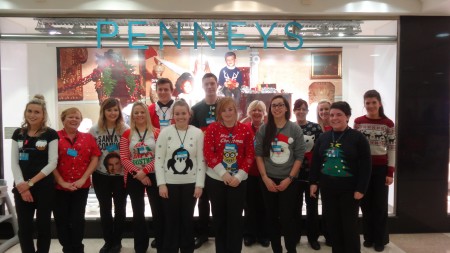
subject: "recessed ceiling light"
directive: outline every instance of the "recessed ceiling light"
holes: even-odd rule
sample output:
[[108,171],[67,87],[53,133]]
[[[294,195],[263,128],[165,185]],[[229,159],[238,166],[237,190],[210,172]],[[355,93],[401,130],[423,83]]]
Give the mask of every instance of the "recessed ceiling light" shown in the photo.
[[377,57],[381,55],[377,54],[372,54],[369,56],[373,57]]
[[435,36],[438,38],[442,38],[449,37],[450,35],[450,33],[440,33]]

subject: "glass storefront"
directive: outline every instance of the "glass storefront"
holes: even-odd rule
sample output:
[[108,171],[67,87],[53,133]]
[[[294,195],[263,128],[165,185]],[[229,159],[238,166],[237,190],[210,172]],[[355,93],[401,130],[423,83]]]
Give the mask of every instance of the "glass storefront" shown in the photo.
[[[109,20],[61,18],[0,18],[1,77],[4,137],[3,142],[4,176],[11,188],[13,183],[10,167],[11,133],[23,121],[22,111],[30,97],[37,93],[45,95],[51,126],[56,129],[62,129],[59,113],[68,107],[77,107],[81,110],[84,120],[81,131],[85,131],[98,121],[99,102],[107,96],[114,96],[120,98],[125,114],[129,112],[126,105],[139,99],[149,104],[156,99],[154,84],[158,77],[167,77],[177,84],[177,97],[185,99],[192,105],[204,98],[200,80],[204,73],[211,72],[217,75],[225,65],[224,54],[232,50],[236,55],[236,65],[244,74],[244,86],[240,103],[241,118],[245,118],[246,106],[254,99],[261,99],[276,93],[286,93],[292,103],[301,97],[311,105],[307,120],[317,122],[316,104],[323,99],[334,101],[346,101],[351,105],[353,114],[348,125],[352,126],[355,118],[365,114],[362,95],[366,90],[375,89],[381,92],[385,114],[396,123],[397,89],[397,20],[301,20],[297,21],[275,20],[249,20],[228,22],[223,20],[143,20],[121,19]],[[95,194],[91,191],[86,212],[88,217],[98,217],[98,205]],[[389,192],[389,214],[395,214],[395,181]],[[105,69],[123,73],[121,78],[110,76],[106,79]],[[127,216],[132,217],[131,206],[127,210]],[[121,85],[125,88],[125,92],[115,88]],[[98,33],[103,34],[102,40],[98,39]]]

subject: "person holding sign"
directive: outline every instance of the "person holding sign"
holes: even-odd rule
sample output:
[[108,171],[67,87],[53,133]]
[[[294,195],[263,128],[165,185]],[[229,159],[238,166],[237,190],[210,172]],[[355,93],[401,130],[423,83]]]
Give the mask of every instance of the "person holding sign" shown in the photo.
[[236,253],[241,252],[243,235],[243,219],[242,214],[246,197],[246,193],[248,172],[253,163],[254,157],[253,132],[250,126],[241,123],[237,121],[237,108],[232,98],[227,97],[220,100],[217,109],[217,122],[210,124],[205,133],[204,150],[204,154],[208,169],[207,168],[206,186],[210,194],[215,235],[215,242],[216,252],[220,253],[225,252]]
[[58,154],[58,162],[57,169],[53,171],[56,181],[56,190],[54,210],[54,215],[57,231],[59,241],[62,246],[64,252],[84,252],[84,246],[82,242],[84,236],[85,212],[89,190],[91,183],[90,176],[96,169],[99,158],[102,154],[92,134],[79,132],[78,129],[82,120],[82,115],[79,109],[73,107],[65,110],[61,113],[61,118],[64,128],[58,132],[59,137]]
[[177,100],[173,106],[173,116],[176,123],[165,128],[158,137],[156,153],[155,168],[157,182],[159,189],[159,193],[162,198],[163,208],[165,214],[163,248],[164,252],[177,252],[192,253],[194,250],[194,228],[193,217],[196,200],[201,196],[204,187],[205,171],[205,162],[203,156],[203,132],[199,129],[189,124],[190,116],[190,109],[188,104],[183,100]]

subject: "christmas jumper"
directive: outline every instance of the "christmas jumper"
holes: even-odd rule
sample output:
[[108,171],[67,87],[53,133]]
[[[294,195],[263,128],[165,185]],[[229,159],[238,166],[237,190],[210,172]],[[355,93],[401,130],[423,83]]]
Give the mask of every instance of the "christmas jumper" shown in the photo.
[[177,130],[174,124],[162,130],[158,137],[157,146],[155,154],[155,170],[157,182],[157,185],[170,184],[184,184],[195,183],[196,187],[204,188],[205,172],[205,162],[203,156],[203,146],[204,136],[201,130],[193,126],[189,126],[187,130]]
[[325,187],[333,189],[357,191],[364,194],[367,189],[371,172],[371,161],[369,144],[365,136],[356,130],[349,128],[342,132],[329,131],[321,134],[314,147],[312,164],[310,174],[310,180],[311,184],[317,184],[320,180],[321,188]]
[[[249,170],[248,174],[252,176],[260,176],[260,174],[255,160],[253,163],[253,164]],[[256,134],[259,128],[254,127],[252,123],[250,122],[246,122],[248,123],[243,123],[248,126],[252,129],[254,135],[254,143],[255,145],[255,140]]]
[[296,160],[303,161],[306,147],[304,140],[303,132],[299,126],[295,123],[290,121],[287,121],[284,127],[277,130],[277,134],[272,142],[272,146],[270,150],[270,156],[268,157],[264,156],[263,151],[263,141],[267,125],[261,126],[256,136],[255,149],[256,155],[263,158],[267,175],[272,178],[283,179],[287,178]]
[[387,118],[377,119],[371,119],[366,116],[362,116],[355,119],[354,124],[354,129],[359,131],[366,137],[369,142],[371,151],[372,159],[372,166],[384,165],[388,165],[388,169],[387,176],[392,178],[395,170],[395,153],[396,145],[395,128],[394,124],[391,120]]
[[222,181],[222,176],[227,172],[239,179],[241,181],[246,180],[248,176],[248,172],[254,161],[254,146],[253,142],[254,137],[251,128],[237,121],[234,127],[230,128],[225,127],[219,122],[213,122],[207,129],[205,133],[204,146],[204,157],[209,168],[206,173],[209,176],[214,179]]
[[310,179],[309,178],[310,165],[312,160],[313,148],[316,141],[319,137],[322,132],[322,129],[319,124],[308,121],[305,125],[300,125],[301,129],[302,129],[306,147],[305,155],[301,168],[299,175],[299,179],[306,180]]
[[31,137],[26,134],[27,129],[24,129],[25,133],[23,133],[21,128],[19,128],[14,131],[12,138],[11,157],[11,166],[15,184],[19,184],[32,178],[41,171],[46,176],[50,175],[57,165],[58,157],[58,141],[59,137],[56,131],[50,128],[49,128],[38,136]]
[[191,108],[192,112],[191,125],[201,129],[202,131],[206,131],[206,129],[211,123],[215,122],[216,118],[215,112],[216,110],[218,100],[213,104],[210,105],[206,103],[204,99],[203,99]]
[[149,106],[148,107],[149,112],[151,120],[153,127],[162,129],[167,126],[173,124],[174,124],[173,115],[172,116],[174,100],[170,100],[166,105],[164,105],[158,101],[157,103],[154,103]]
[[[68,137],[66,132],[64,129],[57,132],[59,136],[58,151],[58,162],[57,169],[64,181],[69,183],[73,183],[82,177],[86,171],[91,161],[91,156],[96,156],[100,157],[102,153],[98,147],[94,137],[88,133],[77,132],[73,140]],[[81,188],[89,188],[91,184],[90,176]],[[56,189],[65,191],[69,191],[58,184],[57,183]]]
[[130,139],[131,129],[126,130],[123,134],[120,141],[120,152],[121,162],[124,167],[124,181],[126,185],[127,179],[129,173],[134,174],[141,170],[147,174],[154,172],[154,155],[156,143],[159,133],[159,129],[154,128],[153,132],[141,133],[143,140],[135,129]]
[[[104,165],[104,160],[106,156],[110,153],[115,152],[119,154],[119,148],[121,133],[117,133],[114,129],[107,129],[107,131],[100,131],[98,125],[94,125],[88,132],[93,135],[96,140],[98,146],[102,152],[102,155],[100,156],[96,171],[97,173],[108,176],[123,176],[123,170],[121,167],[121,171],[112,173],[110,173]],[[125,126],[125,130],[129,128],[128,126]]]
[[[235,84],[235,88],[240,88],[243,84],[243,79],[242,74],[238,68],[236,67],[228,68],[230,67],[226,66],[225,67],[221,69],[218,78],[218,85],[222,86],[226,83],[233,83]],[[230,87],[228,88],[231,90],[234,88]]]

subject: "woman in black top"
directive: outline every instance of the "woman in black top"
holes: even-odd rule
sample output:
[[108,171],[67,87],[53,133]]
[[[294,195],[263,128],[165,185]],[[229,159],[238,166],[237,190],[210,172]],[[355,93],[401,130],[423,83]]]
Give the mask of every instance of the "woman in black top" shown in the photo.
[[[49,252],[51,236],[51,215],[54,193],[54,180],[52,172],[56,167],[58,154],[58,137],[57,132],[47,126],[47,122],[48,116],[45,101],[43,95],[36,95],[27,104],[24,113],[24,122],[20,128],[16,129],[13,135],[12,140],[11,165],[14,178],[15,186],[13,190],[18,219],[19,231],[18,233],[21,251],[25,253],[44,252]],[[37,233],[37,252],[33,241],[33,219],[36,211]]]
[[310,195],[315,198],[319,183],[320,184],[322,195],[322,202],[331,236],[333,253],[360,253],[360,240],[357,223],[360,201],[363,197],[367,189],[371,171],[371,157],[369,144],[364,135],[357,131],[348,127],[348,122],[351,115],[351,109],[347,102],[340,101],[332,104],[330,112],[330,123],[333,129],[322,134],[317,141],[314,148],[312,165],[310,173]]

